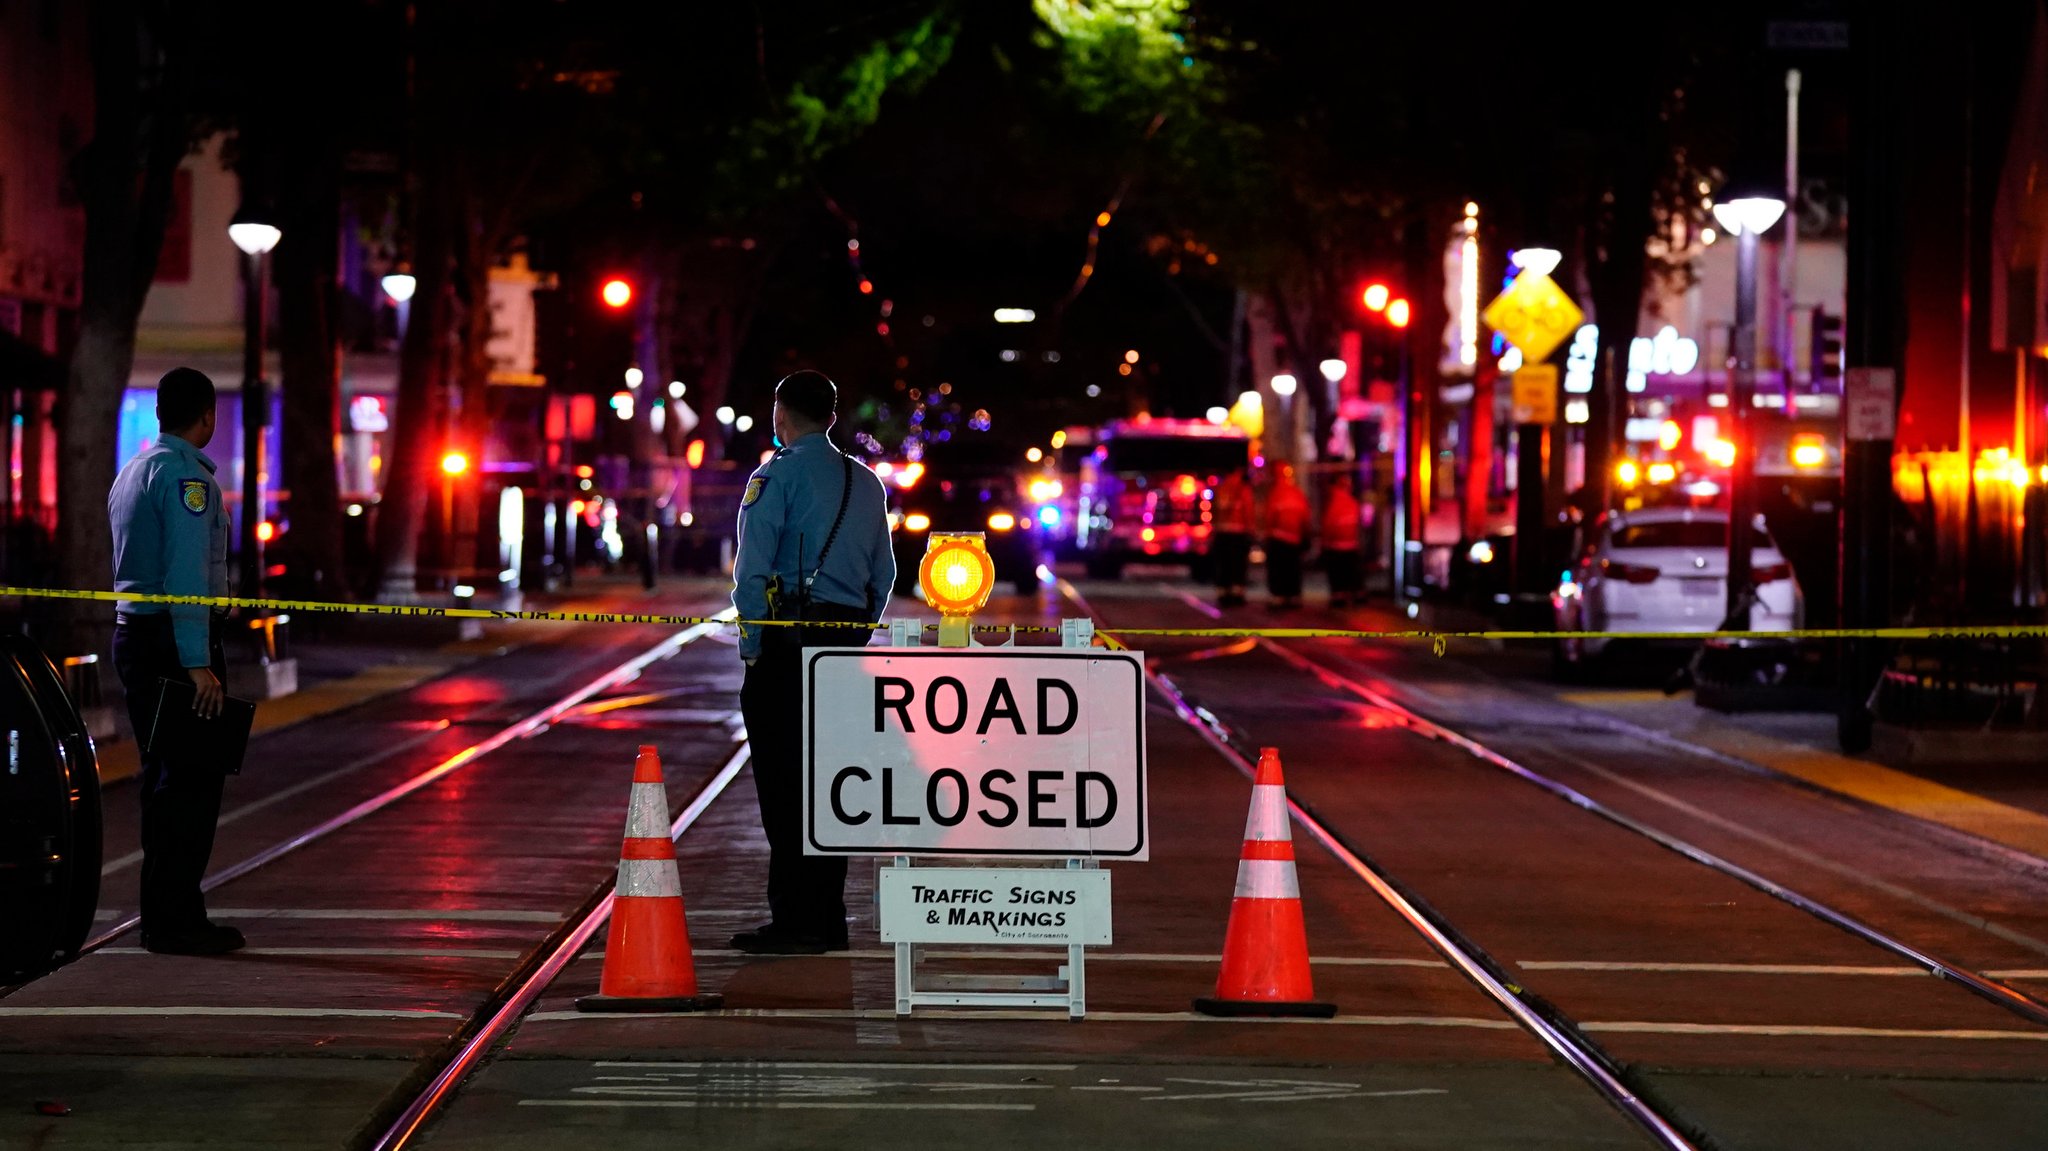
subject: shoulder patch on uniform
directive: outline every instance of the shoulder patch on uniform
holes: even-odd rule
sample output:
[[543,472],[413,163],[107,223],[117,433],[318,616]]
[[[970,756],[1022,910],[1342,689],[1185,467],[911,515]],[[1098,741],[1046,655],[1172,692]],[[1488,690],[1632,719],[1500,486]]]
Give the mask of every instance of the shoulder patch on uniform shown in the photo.
[[195,515],[203,515],[208,509],[208,485],[204,480],[180,480],[180,501],[187,511]]
[[750,479],[745,487],[740,507],[749,507],[755,503],[761,495],[768,477],[762,476],[755,476]]

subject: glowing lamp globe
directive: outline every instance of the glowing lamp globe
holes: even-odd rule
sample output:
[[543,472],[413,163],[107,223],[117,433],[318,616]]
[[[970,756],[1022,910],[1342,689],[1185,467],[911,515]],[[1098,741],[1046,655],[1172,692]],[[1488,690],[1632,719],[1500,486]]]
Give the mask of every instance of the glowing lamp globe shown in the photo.
[[968,617],[987,603],[995,582],[994,565],[986,549],[983,532],[934,533],[928,538],[927,550],[919,566],[919,585],[927,602],[941,614],[940,646],[967,647],[969,630]]

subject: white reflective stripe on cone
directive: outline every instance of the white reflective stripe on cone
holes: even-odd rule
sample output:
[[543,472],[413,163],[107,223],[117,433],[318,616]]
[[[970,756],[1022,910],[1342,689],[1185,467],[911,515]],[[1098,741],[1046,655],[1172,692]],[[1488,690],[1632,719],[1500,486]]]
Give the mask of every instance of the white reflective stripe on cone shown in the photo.
[[1240,860],[1234,898],[1245,899],[1299,899],[1300,895],[1295,863],[1291,860]]
[[1243,839],[1250,841],[1291,841],[1285,787],[1277,785],[1255,785]]
[[619,862],[616,894],[620,897],[681,897],[681,892],[677,865],[674,859],[623,859]]
[[665,792],[662,784],[635,782],[631,787],[629,814],[625,836],[629,838],[669,838],[669,828]]

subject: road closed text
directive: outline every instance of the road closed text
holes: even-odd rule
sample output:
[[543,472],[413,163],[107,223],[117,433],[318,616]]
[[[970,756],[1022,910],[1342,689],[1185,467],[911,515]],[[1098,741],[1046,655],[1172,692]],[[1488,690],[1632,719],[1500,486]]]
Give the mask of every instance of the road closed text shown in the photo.
[[807,851],[814,853],[1144,857],[1145,834],[1141,669],[1129,654],[1079,649],[897,650],[828,649],[807,653],[806,780]]

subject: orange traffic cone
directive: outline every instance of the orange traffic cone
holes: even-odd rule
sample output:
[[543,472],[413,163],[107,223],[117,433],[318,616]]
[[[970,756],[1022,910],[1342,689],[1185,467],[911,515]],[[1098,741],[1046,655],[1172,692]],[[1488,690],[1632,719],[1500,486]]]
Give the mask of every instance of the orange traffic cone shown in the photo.
[[1335,1004],[1314,1001],[1304,922],[1279,752],[1264,747],[1258,764],[1215,997],[1196,998],[1195,1011],[1216,1016],[1300,1016],[1326,1018],[1336,1014]]
[[639,1012],[716,1010],[723,1005],[721,995],[699,995],[688,933],[658,754],[653,746],[641,746],[636,763],[599,993],[577,999],[577,1009],[588,1012]]

